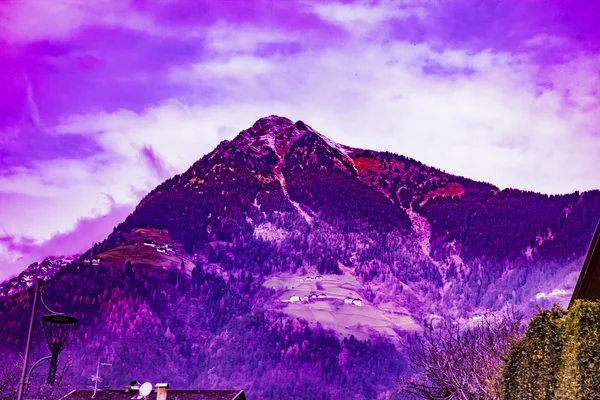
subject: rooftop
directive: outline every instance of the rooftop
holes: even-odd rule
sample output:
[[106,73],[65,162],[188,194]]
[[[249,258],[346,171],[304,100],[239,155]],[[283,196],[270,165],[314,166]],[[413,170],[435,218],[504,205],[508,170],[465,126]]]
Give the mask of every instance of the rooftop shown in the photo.
[[[246,400],[245,393],[241,390],[169,390],[167,392],[167,400]],[[137,399],[139,394],[138,390],[114,390],[98,390],[93,400],[128,400]],[[87,400],[92,399],[95,390],[75,390],[64,397],[65,400]],[[157,396],[157,392],[153,391],[146,398],[146,400],[156,400]]]

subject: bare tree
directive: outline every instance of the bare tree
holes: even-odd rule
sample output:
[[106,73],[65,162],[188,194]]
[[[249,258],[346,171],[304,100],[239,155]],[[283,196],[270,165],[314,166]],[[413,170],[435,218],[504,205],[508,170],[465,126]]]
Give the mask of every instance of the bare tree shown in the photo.
[[[41,400],[53,400],[61,398],[69,392],[73,388],[68,382],[68,377],[72,369],[73,362],[69,356],[67,359],[57,371],[56,378],[54,385],[50,385],[45,382],[45,370],[41,367],[33,372],[31,378],[24,391],[27,393],[26,398]],[[0,400],[15,400],[17,397],[17,391],[20,379],[22,364],[16,360],[0,366]]]
[[399,378],[400,390],[404,393],[421,399],[474,400],[492,400],[501,399],[501,377],[503,358],[507,353],[512,343],[521,336],[521,318],[511,309],[498,314],[488,313],[476,319],[472,319],[466,323],[460,323],[446,318],[425,322],[422,332],[410,336],[405,344],[412,369],[412,375]]
[[[28,389],[31,398],[35,398],[37,400],[53,400],[62,398],[70,391],[74,388],[71,385],[68,378],[72,370],[73,362],[70,356],[69,356],[57,371],[55,380],[53,384],[49,384],[45,381],[37,385],[31,384]],[[36,379],[32,379],[33,382]]]
[[21,372],[19,363],[16,360],[0,366],[0,400],[12,400],[16,399],[17,395],[17,390],[20,378],[20,372]]

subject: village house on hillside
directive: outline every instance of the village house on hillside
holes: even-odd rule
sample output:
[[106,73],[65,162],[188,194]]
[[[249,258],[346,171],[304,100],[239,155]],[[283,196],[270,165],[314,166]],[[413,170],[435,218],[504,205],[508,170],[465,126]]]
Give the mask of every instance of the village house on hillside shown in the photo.
[[573,305],[576,300],[586,300],[591,301],[600,300],[600,222],[599,222],[586,257],[584,264],[570,302],[569,307]]

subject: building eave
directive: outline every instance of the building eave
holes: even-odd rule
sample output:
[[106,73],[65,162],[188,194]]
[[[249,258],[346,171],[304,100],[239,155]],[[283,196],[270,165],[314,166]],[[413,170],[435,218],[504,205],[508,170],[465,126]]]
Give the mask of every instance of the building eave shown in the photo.
[[600,274],[600,222],[599,222],[594,235],[587,254],[580,274],[572,296],[569,304],[569,308],[573,305],[575,301],[579,299],[588,300],[595,300],[595,298],[590,298],[590,290],[600,291],[600,286],[596,289],[592,286],[593,284],[592,280],[596,274]]

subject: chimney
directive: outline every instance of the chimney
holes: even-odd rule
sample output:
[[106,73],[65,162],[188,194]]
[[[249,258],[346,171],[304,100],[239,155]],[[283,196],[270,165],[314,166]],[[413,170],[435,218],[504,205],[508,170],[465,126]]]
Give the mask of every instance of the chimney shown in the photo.
[[156,400],[167,400],[167,389],[169,388],[169,384],[167,383],[159,383],[155,385],[155,386],[157,394]]
[[129,393],[131,389],[131,385],[126,385],[125,388],[125,393]]

